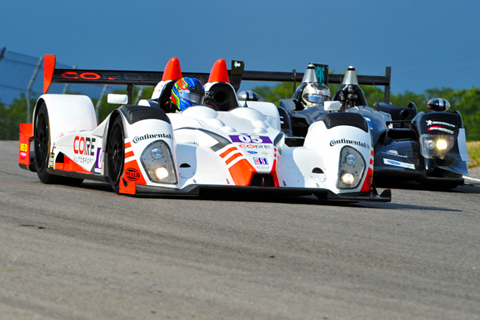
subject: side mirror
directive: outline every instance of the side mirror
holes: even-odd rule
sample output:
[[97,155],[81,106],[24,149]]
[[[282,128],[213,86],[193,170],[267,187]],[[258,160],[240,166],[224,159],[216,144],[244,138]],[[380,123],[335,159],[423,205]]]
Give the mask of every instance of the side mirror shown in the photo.
[[259,97],[257,93],[253,91],[249,90],[245,90],[238,93],[237,96],[239,100],[252,101],[259,101]]
[[325,101],[324,103],[324,107],[325,111],[337,111],[341,109],[341,102],[339,101]]
[[124,94],[108,94],[107,97],[107,102],[110,104],[119,104],[123,105],[128,103],[128,95]]

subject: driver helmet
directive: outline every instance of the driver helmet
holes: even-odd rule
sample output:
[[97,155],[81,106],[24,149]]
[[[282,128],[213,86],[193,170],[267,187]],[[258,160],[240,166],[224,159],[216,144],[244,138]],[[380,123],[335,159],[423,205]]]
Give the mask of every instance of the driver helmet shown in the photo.
[[308,83],[303,90],[302,95],[302,100],[304,104],[308,107],[316,105],[321,105],[330,97],[330,92],[329,88],[325,85],[317,82]]
[[173,104],[175,104],[178,110],[182,111],[194,105],[203,104],[205,94],[205,90],[203,85],[200,80],[195,78],[183,77],[175,83],[172,89],[171,99]]

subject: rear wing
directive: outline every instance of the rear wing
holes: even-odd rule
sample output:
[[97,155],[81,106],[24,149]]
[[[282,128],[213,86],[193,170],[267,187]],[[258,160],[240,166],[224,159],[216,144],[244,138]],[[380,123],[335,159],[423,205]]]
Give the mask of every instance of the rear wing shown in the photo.
[[[130,104],[132,102],[133,92],[134,85],[143,86],[156,86],[162,79],[164,72],[160,71],[130,71],[108,70],[74,69],[59,69],[55,68],[56,59],[54,55],[45,55],[44,60],[44,93],[46,93],[52,83],[76,83],[97,84],[120,85],[127,85],[127,92]],[[228,72],[230,82],[237,92],[242,81],[292,82],[294,87],[303,80],[304,73],[297,73],[295,69],[289,72],[252,71],[244,70],[244,61],[231,60],[231,68]],[[390,97],[390,89],[391,67],[386,67],[386,71],[384,76],[357,75],[359,85],[379,85],[385,87],[385,102],[388,102]],[[344,74],[328,74],[328,65],[315,64],[316,67],[320,67],[323,74],[323,82],[326,84],[332,83],[337,84],[342,84]],[[207,83],[210,74],[207,72],[182,72],[183,77],[194,77],[199,79],[203,83]]]
[[[156,86],[162,79],[164,72],[160,71],[131,71],[109,70],[75,69],[67,69],[55,68],[56,60],[55,55],[45,55],[44,60],[44,88],[43,92],[47,93],[49,88],[52,83],[94,84],[123,85],[127,85],[127,91],[129,99],[130,104],[133,96],[133,89],[135,85],[142,86]],[[203,73],[181,72],[184,77],[193,77],[197,78],[204,83],[208,82],[209,73]],[[231,79],[238,79],[237,71],[229,73],[232,73]],[[240,80],[236,80],[239,85]]]

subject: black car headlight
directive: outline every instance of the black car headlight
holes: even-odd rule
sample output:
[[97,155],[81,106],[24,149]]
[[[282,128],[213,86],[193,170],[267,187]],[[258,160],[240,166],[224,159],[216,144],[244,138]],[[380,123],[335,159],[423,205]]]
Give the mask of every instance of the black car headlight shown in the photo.
[[338,189],[349,189],[356,188],[359,184],[364,174],[365,170],[365,161],[361,153],[352,147],[346,146],[342,148],[340,155],[339,166]]
[[455,140],[452,135],[441,135],[425,134],[420,135],[420,147],[421,153],[424,158],[431,159],[435,157],[442,159],[444,158],[447,152],[451,150],[454,145]]
[[147,173],[148,176],[151,181],[160,183],[175,184],[177,183],[176,173],[174,168],[172,156],[169,146],[163,141],[159,140],[152,143],[145,148],[142,154],[140,159],[144,169]]

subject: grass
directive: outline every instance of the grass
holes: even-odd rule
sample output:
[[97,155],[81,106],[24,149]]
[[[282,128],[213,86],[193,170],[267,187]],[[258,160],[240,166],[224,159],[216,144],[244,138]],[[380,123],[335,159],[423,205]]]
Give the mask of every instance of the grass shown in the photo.
[[470,162],[467,163],[469,168],[480,166],[480,141],[469,141],[471,142],[467,142],[467,148],[470,159]]

